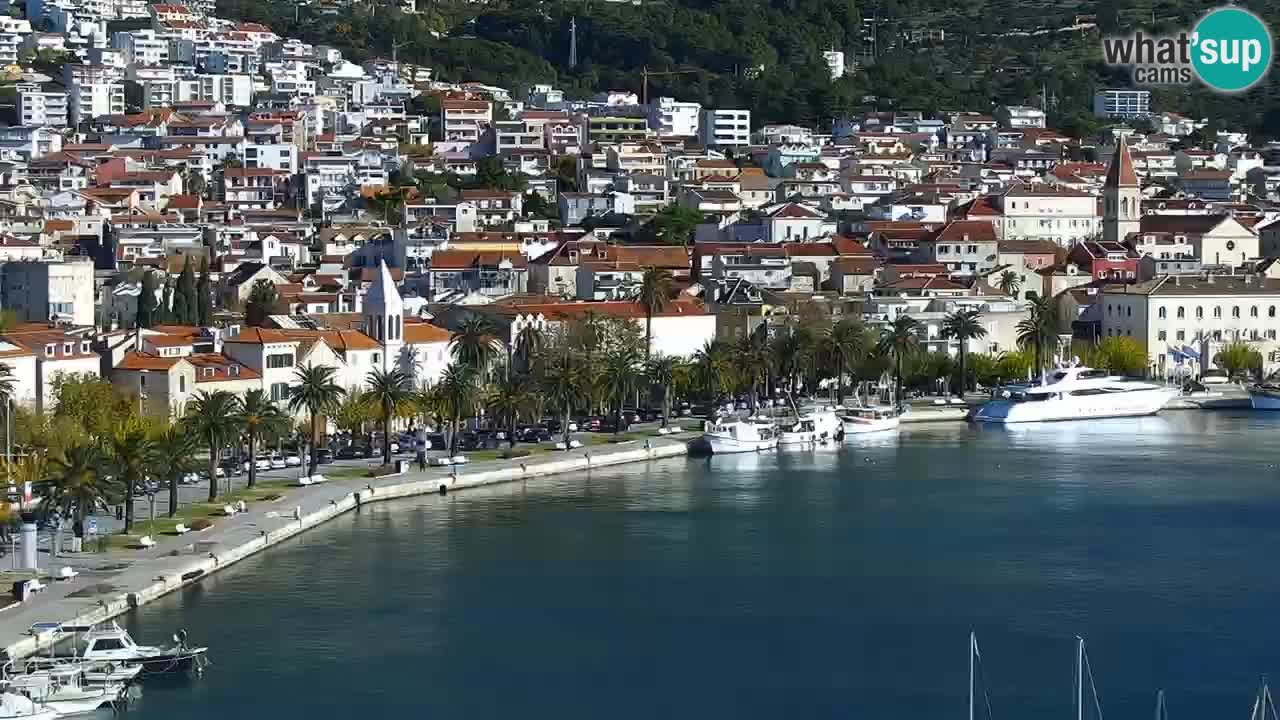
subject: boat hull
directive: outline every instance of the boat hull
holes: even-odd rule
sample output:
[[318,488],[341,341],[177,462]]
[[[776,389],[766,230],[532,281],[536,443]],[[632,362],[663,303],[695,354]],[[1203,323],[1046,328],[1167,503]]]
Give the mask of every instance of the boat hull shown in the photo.
[[707,434],[703,437],[712,454],[725,454],[759,452],[776,448],[778,444],[778,439],[774,438],[754,440],[739,439]]
[[1179,392],[1171,388],[1152,388],[1154,389],[1084,396],[1071,396],[1039,402],[1017,402],[1006,399],[993,400],[979,407],[972,417],[978,422],[1005,424],[1070,421],[1147,416],[1157,414]]
[[1249,394],[1252,408],[1255,410],[1276,411],[1280,411],[1280,390],[1274,390],[1255,388],[1251,388]]
[[890,432],[898,430],[900,423],[899,417],[881,419],[867,420],[845,418],[844,424],[845,437],[859,435]]

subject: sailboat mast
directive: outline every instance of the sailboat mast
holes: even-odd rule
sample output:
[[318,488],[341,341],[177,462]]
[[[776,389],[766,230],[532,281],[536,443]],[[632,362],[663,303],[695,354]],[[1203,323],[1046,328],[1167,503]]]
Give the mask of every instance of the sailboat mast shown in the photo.
[[968,716],[969,720],[974,720],[975,716],[975,665],[976,643],[976,634],[971,630],[969,652],[969,684],[968,707]]
[[1082,637],[1077,636],[1078,643],[1077,648],[1076,678],[1077,682],[1076,687],[1076,696],[1077,720],[1083,720],[1083,662],[1084,642]]

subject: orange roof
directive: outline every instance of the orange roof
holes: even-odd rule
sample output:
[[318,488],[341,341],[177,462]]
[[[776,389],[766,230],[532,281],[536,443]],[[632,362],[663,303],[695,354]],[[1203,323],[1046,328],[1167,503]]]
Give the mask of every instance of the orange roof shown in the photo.
[[147,353],[129,352],[124,357],[116,369],[132,371],[167,371],[183,359],[178,357],[168,358],[162,358]]
[[[201,353],[189,355],[185,359],[196,368],[196,382],[210,382],[231,381],[245,379],[256,379],[261,377],[259,373],[248,367],[219,353]],[[212,374],[207,373],[209,369],[214,370]],[[234,375],[231,368],[235,368]]]
[[1124,135],[1122,134],[1109,168],[1105,183],[1105,187],[1138,187],[1139,185]]
[[414,323],[406,322],[403,328],[405,343],[410,344],[441,342],[448,342],[451,336],[448,331],[428,323]]

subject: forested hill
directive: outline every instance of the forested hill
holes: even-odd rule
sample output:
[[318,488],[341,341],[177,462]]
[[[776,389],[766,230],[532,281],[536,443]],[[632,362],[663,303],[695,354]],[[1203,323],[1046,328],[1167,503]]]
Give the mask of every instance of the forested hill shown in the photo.
[[[418,0],[420,13],[408,16],[386,5],[361,4],[336,16],[321,16],[316,3],[296,8],[291,0],[219,0],[219,16],[265,22],[284,35],[337,46],[355,60],[390,53],[391,41],[401,42],[400,59],[433,67],[439,77],[453,81],[476,80],[519,90],[534,82],[553,82],[575,98],[603,89],[641,89],[640,68],[692,71],[650,79],[650,95],[667,94],[713,106],[750,108],[757,122],[790,121],[821,125],[833,118],[866,107],[932,110],[956,108],[987,109],[1002,102],[1037,102],[1042,92],[1050,98],[1050,120],[1069,131],[1087,132],[1092,92],[1098,87],[1125,86],[1129,80],[1102,65],[1099,33],[1126,32],[1139,28],[1163,33],[1185,28],[1216,2],[1160,0],[1053,1],[1049,0],[873,0],[666,0],[636,4],[591,0],[492,0],[488,3]],[[1160,91],[1156,98],[1163,108],[1212,118],[1224,125],[1241,126],[1268,137],[1280,137],[1280,74],[1273,72],[1263,84],[1243,96],[1225,97],[1198,90]],[[841,49],[858,68],[837,82],[828,80],[820,54],[827,49]],[[1280,0],[1241,3],[1280,29]],[[578,66],[569,67],[569,29],[571,17],[577,21]],[[1066,30],[1089,15],[1102,27],[1090,30]]]

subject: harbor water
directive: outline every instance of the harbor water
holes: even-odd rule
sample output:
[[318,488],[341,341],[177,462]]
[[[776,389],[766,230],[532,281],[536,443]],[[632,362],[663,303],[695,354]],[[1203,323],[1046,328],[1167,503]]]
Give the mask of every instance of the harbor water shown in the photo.
[[366,507],[122,618],[139,642],[160,642],[180,626],[211,649],[212,666],[202,679],[147,688],[127,715],[144,720],[339,718],[747,718],[957,718],[967,715],[968,633],[978,633],[981,683],[994,718],[1072,717],[1074,636],[1085,636],[1100,704],[1109,717],[1150,717],[1158,689],[1165,689],[1171,717],[1246,717],[1261,675],[1280,672],[1280,581],[1274,562],[1280,542],[1280,413],[1168,412],[1159,417],[1005,429],[952,425],[906,429],[898,436],[859,438],[839,449],[675,460]]

